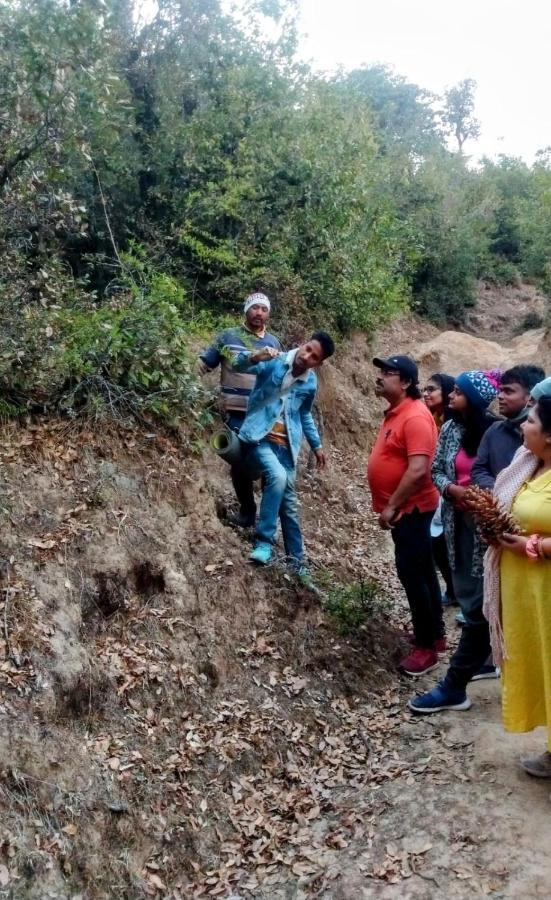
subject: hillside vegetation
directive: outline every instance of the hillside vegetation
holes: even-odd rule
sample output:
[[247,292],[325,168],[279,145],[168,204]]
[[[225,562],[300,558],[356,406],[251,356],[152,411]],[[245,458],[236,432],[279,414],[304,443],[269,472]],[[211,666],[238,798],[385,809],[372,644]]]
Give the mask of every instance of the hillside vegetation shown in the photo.
[[546,150],[532,167],[506,156],[475,168],[468,166],[469,141],[479,130],[473,115],[474,84],[466,80],[438,98],[380,65],[324,79],[297,61],[295,5],[275,0],[249,3],[239,22],[223,12],[217,0],[161,0],[152,21],[142,21],[144,5],[124,0],[0,0],[0,369],[3,414],[56,409],[73,416],[85,411],[95,416],[187,418],[194,424],[204,417],[204,396],[191,371],[189,343],[197,333],[204,335],[237,309],[248,288],[264,288],[275,300],[280,333],[316,322],[341,332],[372,328],[408,306],[436,321],[460,323],[473,299],[475,278],[514,282],[520,274],[550,288],[551,158]]

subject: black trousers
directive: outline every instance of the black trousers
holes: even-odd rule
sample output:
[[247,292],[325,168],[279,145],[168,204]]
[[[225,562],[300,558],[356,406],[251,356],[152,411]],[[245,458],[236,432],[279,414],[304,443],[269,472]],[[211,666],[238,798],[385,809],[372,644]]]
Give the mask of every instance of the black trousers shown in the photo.
[[449,668],[444,681],[446,686],[454,690],[464,691],[468,683],[481,666],[486,663],[491,652],[489,625],[482,612],[483,600],[483,577],[471,575],[475,533],[475,526],[471,517],[457,510],[455,517],[455,566],[452,574],[457,598],[467,623],[463,626],[459,646],[451,658]]
[[432,552],[430,526],[434,511],[421,513],[417,508],[410,513],[405,513],[393,527],[391,532],[395,548],[395,558],[397,573],[406,594],[410,609],[416,645],[431,650],[437,638],[443,637],[445,632],[443,620],[440,589]]
[[471,610],[470,619],[463,627],[459,644],[450,661],[450,665],[444,681],[445,685],[454,690],[464,691],[467,685],[477,671],[486,663],[491,652],[490,636],[488,623],[484,617],[481,606],[479,610]]
[[[239,503],[241,513],[243,517],[254,519],[256,515],[256,504],[253,485],[255,475],[250,464],[248,464],[245,457],[242,461],[231,466],[231,478],[235,494]],[[243,423],[245,416],[233,413],[226,417],[226,425],[238,434]]]

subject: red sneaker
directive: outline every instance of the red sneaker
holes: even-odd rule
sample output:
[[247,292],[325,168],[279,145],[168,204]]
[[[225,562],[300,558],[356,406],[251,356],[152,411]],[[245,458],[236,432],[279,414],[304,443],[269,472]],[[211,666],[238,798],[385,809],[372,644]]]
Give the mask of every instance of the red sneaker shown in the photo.
[[417,647],[406,657],[399,662],[399,667],[407,674],[414,676],[420,675],[435,669],[438,665],[438,657],[435,649],[426,649]]

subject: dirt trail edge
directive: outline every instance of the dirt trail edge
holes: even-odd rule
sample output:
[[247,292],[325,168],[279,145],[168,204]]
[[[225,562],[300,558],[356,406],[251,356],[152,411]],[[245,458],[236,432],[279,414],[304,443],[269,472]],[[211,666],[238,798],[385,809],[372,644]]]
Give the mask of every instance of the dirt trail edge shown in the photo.
[[[542,735],[507,736],[500,727],[499,682],[482,682],[472,687],[473,707],[468,712],[417,719],[405,709],[409,695],[430,685],[440,671],[417,683],[396,674],[396,661],[405,648],[406,609],[393,569],[390,544],[373,521],[364,482],[365,459],[382,406],[374,399],[369,347],[360,335],[347,343],[321,380],[320,412],[332,468],[322,477],[304,460],[301,495],[306,541],[316,577],[327,593],[338,584],[378,582],[376,593],[365,592],[364,623],[346,636],[316,597],[292,581],[281,564],[261,572],[245,563],[250,537],[224,524],[230,496],[225,465],[185,439],[121,428],[79,429],[64,421],[5,427],[0,444],[2,529],[0,611],[0,898],[87,900],[118,898],[325,898],[549,897],[551,880],[549,787],[521,775],[516,763],[521,752],[541,749]],[[376,351],[409,349],[439,336],[413,317],[396,323],[380,337]],[[451,644],[458,631],[450,615]]]

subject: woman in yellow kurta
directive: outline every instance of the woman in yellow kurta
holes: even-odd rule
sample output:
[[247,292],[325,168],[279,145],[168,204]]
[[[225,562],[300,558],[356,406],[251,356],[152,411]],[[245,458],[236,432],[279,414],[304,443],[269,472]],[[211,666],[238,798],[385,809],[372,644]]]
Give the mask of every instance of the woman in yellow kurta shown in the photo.
[[[492,633],[494,651],[502,658],[503,718],[505,729],[514,732],[527,732],[539,726],[547,727],[547,749],[541,756],[522,760],[521,764],[528,773],[537,777],[551,778],[551,397],[542,397],[530,412],[523,426],[524,448],[518,451],[511,465],[497,477],[495,493],[502,506],[509,509],[523,531],[521,535],[506,534],[501,540],[501,557],[499,561],[499,589],[497,597],[492,596],[491,572],[486,571],[488,594],[486,605]],[[488,553],[489,563],[498,559],[497,552],[491,549]],[[499,620],[499,598],[501,602],[501,616]]]

